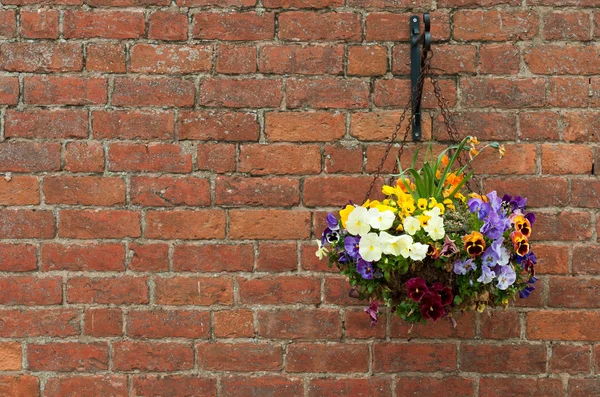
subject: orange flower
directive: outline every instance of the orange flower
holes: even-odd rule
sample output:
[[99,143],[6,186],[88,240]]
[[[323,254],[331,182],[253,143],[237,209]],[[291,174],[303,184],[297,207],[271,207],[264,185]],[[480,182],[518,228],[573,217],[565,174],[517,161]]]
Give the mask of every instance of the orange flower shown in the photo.
[[448,166],[449,163],[449,159],[447,155],[443,155],[441,161],[444,166]]
[[515,229],[520,232],[526,237],[529,238],[531,235],[531,225],[528,219],[521,215],[520,215],[514,218]]
[[462,174],[458,177],[455,173],[451,173],[446,176],[446,179],[444,183],[445,186],[450,186],[450,190],[452,190],[462,181],[464,177]]
[[513,242],[515,252],[519,255],[522,256],[526,255],[529,251],[529,245],[527,237],[522,233],[520,231],[516,231],[512,233],[511,234],[511,238]]
[[471,257],[475,257],[483,253],[485,249],[486,245],[483,236],[480,232],[474,231],[472,233],[463,237],[464,244],[464,248]]

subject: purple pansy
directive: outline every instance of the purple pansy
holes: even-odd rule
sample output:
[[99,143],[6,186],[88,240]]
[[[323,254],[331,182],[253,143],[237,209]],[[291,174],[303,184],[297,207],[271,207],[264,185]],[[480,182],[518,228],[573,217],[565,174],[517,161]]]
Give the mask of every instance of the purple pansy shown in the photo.
[[501,290],[506,290],[510,286],[516,281],[516,274],[514,270],[513,270],[511,266],[503,266],[499,268],[496,275],[498,280],[497,287]]
[[328,213],[326,219],[328,226],[328,228],[332,230],[332,231],[336,231],[339,230],[339,223],[336,217],[332,213]]
[[454,273],[462,275],[466,275],[469,271],[475,270],[477,266],[476,265],[473,260],[474,259],[469,259],[465,260],[459,260],[455,261],[453,265],[453,269]]
[[373,267],[371,262],[368,262],[361,258],[361,259],[358,260],[356,267],[357,272],[365,279],[373,279],[373,271],[374,273]]
[[492,210],[484,220],[484,224],[479,231],[487,237],[494,240],[502,236],[505,231],[510,227],[510,221],[506,218],[499,215]]
[[378,322],[378,302],[376,301],[371,301],[370,305],[369,307],[365,307],[364,310],[369,316],[371,320],[371,324],[370,322],[371,327],[375,326]]
[[477,198],[473,198],[468,201],[468,207],[470,212],[473,213],[477,213],[479,219],[483,219],[488,215],[491,210],[491,208],[489,204]]
[[498,197],[496,191],[492,191],[485,196],[489,199],[488,200],[489,204],[491,207],[493,211],[497,212],[501,210],[502,206],[502,199]]
[[455,242],[446,235],[444,244],[440,252],[440,256],[449,257],[453,255],[459,251],[458,247],[456,246]]
[[360,236],[353,236],[349,235],[345,237],[344,242],[344,247],[346,251],[347,254],[350,258],[357,259],[360,257],[359,254],[359,248]]
[[496,274],[491,268],[485,265],[482,265],[481,270],[482,268],[482,273],[478,279],[477,280],[478,282],[482,282],[483,284],[487,284],[489,283],[495,278]]

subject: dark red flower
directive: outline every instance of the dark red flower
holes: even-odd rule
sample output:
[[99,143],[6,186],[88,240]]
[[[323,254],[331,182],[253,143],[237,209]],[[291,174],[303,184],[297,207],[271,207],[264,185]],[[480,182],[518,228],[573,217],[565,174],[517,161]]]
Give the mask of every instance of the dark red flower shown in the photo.
[[445,286],[441,283],[439,282],[435,282],[429,289],[430,292],[434,291],[435,292],[440,296],[441,302],[443,306],[451,304],[453,300],[453,296],[452,292],[450,288]]
[[409,297],[416,302],[419,302],[424,295],[428,292],[428,289],[425,280],[422,278],[419,277],[408,280],[406,284]]
[[439,294],[435,293],[428,293],[421,298],[421,314],[423,318],[428,319],[435,321],[440,318],[445,314],[445,310],[441,302],[441,298]]

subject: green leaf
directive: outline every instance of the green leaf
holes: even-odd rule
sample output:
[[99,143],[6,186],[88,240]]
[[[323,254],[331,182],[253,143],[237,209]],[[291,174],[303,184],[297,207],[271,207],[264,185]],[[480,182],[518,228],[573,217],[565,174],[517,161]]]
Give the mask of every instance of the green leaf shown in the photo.
[[454,304],[456,305],[460,305],[462,303],[463,299],[458,295],[457,294],[454,298]]

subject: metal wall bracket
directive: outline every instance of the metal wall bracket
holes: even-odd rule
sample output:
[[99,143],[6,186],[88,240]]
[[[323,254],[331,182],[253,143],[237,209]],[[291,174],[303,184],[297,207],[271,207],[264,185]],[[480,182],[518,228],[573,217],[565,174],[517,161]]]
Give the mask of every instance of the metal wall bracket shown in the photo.
[[410,38],[411,48],[410,52],[411,62],[411,73],[412,113],[414,115],[412,126],[412,135],[413,141],[420,141],[422,136],[421,129],[421,105],[423,93],[422,91],[423,85],[419,79],[422,74],[427,56],[427,53],[430,49],[431,42],[430,23],[430,17],[429,13],[424,13],[423,17],[424,27],[424,31],[422,35],[420,32],[420,21],[419,16],[415,15],[410,17]]

